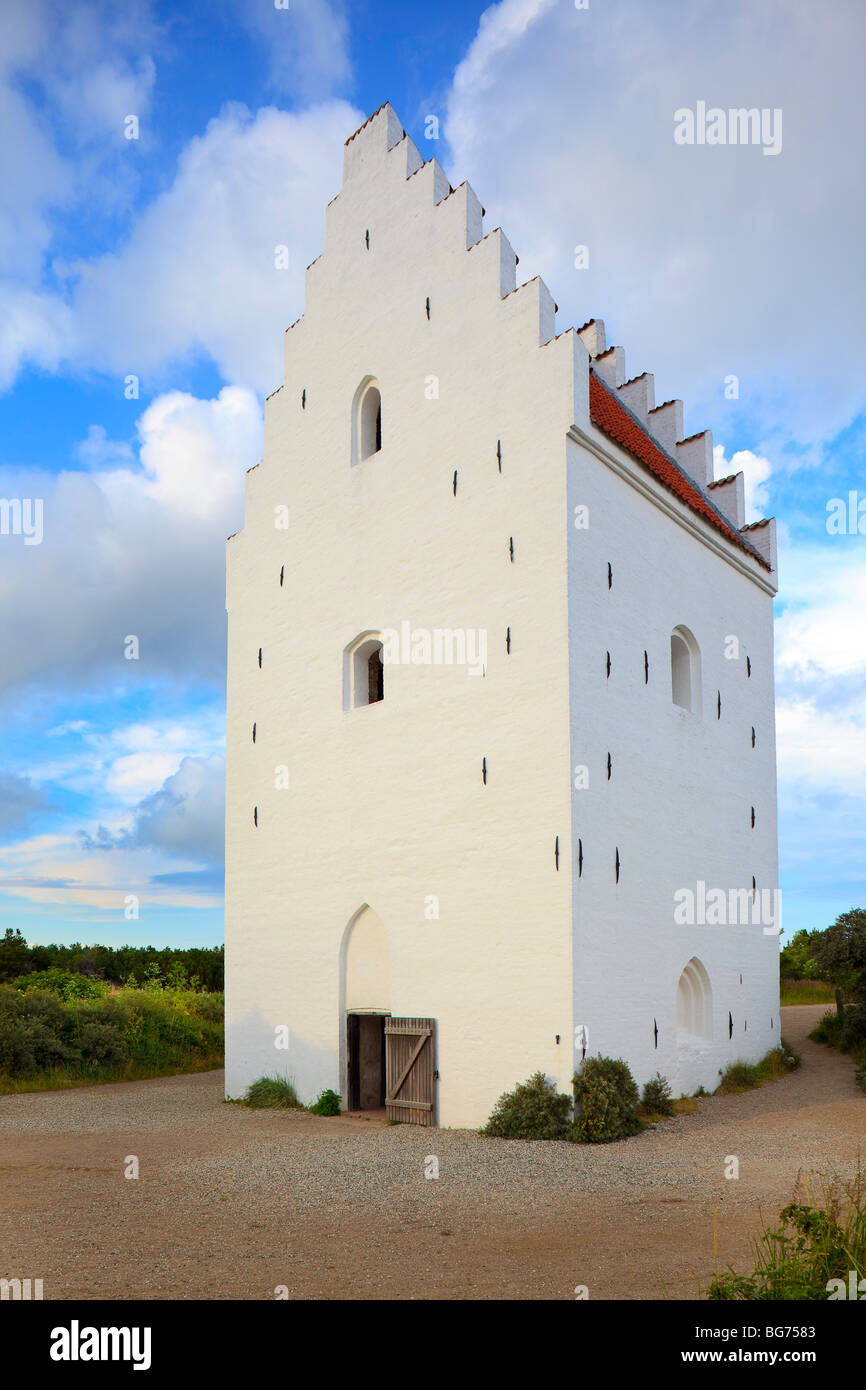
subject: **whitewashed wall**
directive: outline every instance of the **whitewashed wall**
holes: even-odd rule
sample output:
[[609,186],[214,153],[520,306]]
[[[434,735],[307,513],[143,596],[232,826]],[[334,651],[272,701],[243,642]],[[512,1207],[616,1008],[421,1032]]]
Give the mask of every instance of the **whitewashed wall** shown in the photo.
[[[770,601],[767,595],[566,435],[575,422],[589,437],[587,352],[572,331],[553,340],[553,301],[539,280],[516,291],[514,253],[498,231],[481,239],[481,207],[467,184],[452,192],[435,160],[425,165],[387,106],[348,144],[343,190],[328,208],[325,252],[308,270],[305,316],[287,332],[285,385],[267,400],[264,462],[248,474],[246,528],[228,543],[227,907],[227,1095],[236,1096],[258,1075],[287,1071],[307,1102],[328,1086],[344,1095],[347,928],[366,904],[380,917],[388,941],[391,1013],[437,1018],[440,1124],[481,1125],[501,1092],[540,1068],[567,1090],[574,1065],[574,1023],[590,1026],[590,1048],[628,1057],[641,1083],[658,1069],[676,1077],[674,1002],[679,970],[696,953],[709,969],[726,1038],[710,1061],[767,1050],[778,943],[755,932],[677,935],[670,922],[672,888],[699,878],[775,880]],[[359,633],[402,626],[486,630],[489,647],[484,677],[449,666],[387,665],[383,703],[343,710],[343,650]],[[671,707],[666,653],[670,627],[687,622],[703,647],[705,692],[722,685],[724,721],[695,723]],[[377,456],[351,466],[351,402],[366,375],[381,383],[384,445]],[[750,683],[715,651],[720,632],[741,630],[754,667]],[[570,525],[574,501],[594,507],[591,531],[579,536]],[[747,1046],[727,1048],[727,1009],[734,1004],[735,1032],[748,1015]],[[573,792],[574,761],[591,765],[591,791]],[[572,860],[578,834],[584,839],[585,874],[578,884]],[[613,889],[614,844],[624,857],[621,887]],[[758,805],[757,830],[742,822],[743,803]],[[757,752],[741,742],[752,722],[760,729]],[[651,685],[643,688],[643,647],[653,662]],[[646,1035],[654,1014],[661,1030],[657,1052]],[[289,1052],[273,1045],[279,1027],[289,1027]],[[616,762],[611,784],[601,766],[609,747]],[[278,508],[289,508],[288,531],[274,525]],[[607,647],[615,660],[610,683],[602,670]],[[288,790],[274,785],[287,767]]]

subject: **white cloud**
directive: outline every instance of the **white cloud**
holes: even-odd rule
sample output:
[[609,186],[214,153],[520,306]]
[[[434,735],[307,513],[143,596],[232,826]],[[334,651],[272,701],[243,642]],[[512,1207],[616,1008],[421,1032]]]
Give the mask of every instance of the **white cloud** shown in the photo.
[[222,757],[214,755],[209,758],[184,758],[175,774],[167,778],[162,788],[144,801],[138,809],[134,837],[135,841],[173,855],[182,855],[197,861],[222,862],[224,844],[225,800],[225,763]]
[[[25,548],[13,536],[0,548],[0,648],[4,653],[0,691],[52,676],[68,690],[115,680],[122,684],[168,675],[175,680],[220,679],[224,668],[224,538],[241,526],[244,472],[261,457],[262,413],[255,394],[241,387],[225,387],[216,399],[203,401],[178,391],[156,399],[138,421],[140,467],[114,467],[105,471],[61,473],[57,478],[0,474],[0,495],[44,498],[44,538],[41,545]],[[139,660],[124,657],[125,638],[132,634],[139,639]],[[113,456],[107,440],[102,438],[97,451]]]
[[746,524],[765,517],[769,508],[770,500],[768,484],[773,468],[769,460],[749,450],[737,450],[728,461],[725,456],[725,447],[717,444],[714,448],[714,475],[718,479],[740,472],[744,474]]
[[[864,404],[862,319],[866,308],[866,281],[851,274],[863,243],[866,185],[850,175],[850,150],[864,144],[866,125],[860,69],[866,18],[861,4],[846,0],[828,7],[769,0],[758,9],[747,0],[732,0],[722,14],[712,0],[622,0],[615,6],[505,0],[485,11],[475,40],[455,74],[445,119],[452,181],[468,176],[488,210],[490,227],[500,222],[521,257],[521,276],[542,273],[562,310],[560,328],[598,314],[606,319],[612,340],[626,347],[628,372],[655,371],[658,400],[684,398],[688,433],[722,422],[731,409],[749,409],[761,423],[755,443],[783,466],[779,444],[790,436],[808,443],[841,429]],[[673,141],[674,112],[702,100],[721,106],[783,109],[783,152],[769,159],[756,147],[677,146]],[[832,323],[833,349],[802,351],[814,325]],[[739,407],[724,400],[724,377],[739,376]],[[574,246],[589,246],[590,270],[574,269]]]
[[268,80],[271,88],[299,103],[314,101],[335,95],[347,82],[351,74],[349,43],[349,28],[345,6],[340,0],[292,0],[287,8],[276,9],[274,0],[238,0],[236,7],[239,19],[264,45],[268,58]]
[[781,676],[822,681],[827,695],[827,681],[853,677],[859,680],[866,671],[866,568],[858,547],[853,552],[841,537],[837,555],[828,544],[819,548],[802,547],[787,553],[780,563],[783,575],[782,597],[786,606],[776,620],[776,667]]
[[820,708],[813,698],[778,701],[776,713],[777,754],[780,778],[785,782],[802,781],[837,792],[843,789],[856,794],[861,802],[866,772],[866,709],[838,712]]
[[10,385],[23,362],[53,371],[72,347],[70,311],[51,278],[52,263],[61,218],[86,203],[90,224],[128,200],[138,175],[124,150],[123,119],[130,111],[144,117],[149,108],[156,68],[147,47],[158,38],[146,0],[134,5],[63,4],[58,0],[4,0],[0,10],[0,127],[5,133],[0,152],[0,391]]
[[[79,278],[73,309],[76,327],[75,361],[118,373],[157,373],[162,381],[170,362],[203,353],[209,354],[225,379],[269,392],[282,380],[282,339],[285,328],[303,311],[304,268],[323,250],[325,205],[340,188],[343,140],[363,118],[343,101],[295,114],[264,108],[254,115],[241,105],[230,106],[183,150],[172,186],[141,213],[128,242],[119,252],[76,267]],[[289,251],[289,269],[276,269],[275,251],[284,245]]]

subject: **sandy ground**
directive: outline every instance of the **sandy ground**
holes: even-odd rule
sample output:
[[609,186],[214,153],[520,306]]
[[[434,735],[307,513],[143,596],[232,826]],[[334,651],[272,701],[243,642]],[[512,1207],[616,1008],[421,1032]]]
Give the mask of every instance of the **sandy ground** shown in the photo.
[[[574,1299],[576,1285],[587,1285],[591,1299],[693,1299],[714,1272],[714,1222],[720,1267],[750,1268],[750,1238],[795,1195],[801,1171],[852,1173],[866,1149],[866,1096],[854,1085],[851,1061],[806,1039],[825,1005],[783,1009],[784,1036],[803,1054],[803,1068],[783,1080],[742,1096],[701,1100],[698,1114],[676,1119],[617,1145],[525,1144],[483,1139],[475,1133],[385,1126],[383,1120],[256,1112],[222,1102],[222,1072],[0,1099],[0,1276],[43,1278],[45,1299],[272,1299],[279,1285],[294,1299]],[[739,1159],[739,1179],[724,1177],[731,1154]],[[130,1155],[138,1157],[139,1178],[123,1176]],[[439,1162],[439,1178],[425,1178],[431,1155]]]

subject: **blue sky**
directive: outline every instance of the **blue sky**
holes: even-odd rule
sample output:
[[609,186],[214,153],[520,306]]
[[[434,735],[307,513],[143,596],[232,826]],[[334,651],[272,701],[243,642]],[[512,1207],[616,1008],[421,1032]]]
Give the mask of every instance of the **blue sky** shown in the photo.
[[[860,2],[645,0],[509,0],[427,6],[311,0],[168,4],[3,0],[0,25],[0,497],[44,499],[42,544],[0,534],[0,926],[20,926],[30,939],[205,944],[221,940],[225,536],[242,525],[243,472],[261,457],[262,399],[279,384],[281,331],[303,311],[303,267],[323,249],[325,204],[339,190],[343,140],[387,98],[426,157],[436,155],[455,184],[468,177],[487,210],[487,228],[502,224],[521,259],[521,274],[542,273],[560,306],[559,329],[598,315],[627,354],[628,373],[655,372],[656,399],[683,398],[688,432],[713,428],[719,476],[743,468],[751,516],[779,518],[781,593],[776,605],[780,837],[785,928],[824,926],[866,897],[865,534],[828,535],[829,499],[866,494],[866,372],[864,368],[864,189],[855,164],[866,135],[859,66],[866,26]],[[673,112],[698,103],[782,110],[782,150],[769,157],[758,147],[677,146]],[[274,268],[275,245],[289,247],[289,269]],[[589,247],[589,267],[576,268],[574,246]],[[129,635],[139,638],[137,659],[124,655]]]

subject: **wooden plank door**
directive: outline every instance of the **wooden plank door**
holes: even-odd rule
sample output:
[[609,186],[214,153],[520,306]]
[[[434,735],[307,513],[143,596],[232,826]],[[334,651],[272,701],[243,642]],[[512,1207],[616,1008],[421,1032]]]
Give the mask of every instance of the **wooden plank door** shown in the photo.
[[385,1024],[386,1064],[386,1113],[388,1119],[429,1126],[436,1125],[435,1086],[435,1020],[427,1018],[388,1017]]

